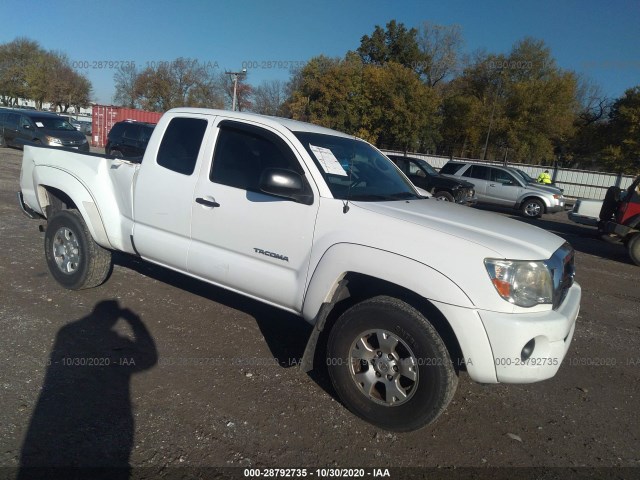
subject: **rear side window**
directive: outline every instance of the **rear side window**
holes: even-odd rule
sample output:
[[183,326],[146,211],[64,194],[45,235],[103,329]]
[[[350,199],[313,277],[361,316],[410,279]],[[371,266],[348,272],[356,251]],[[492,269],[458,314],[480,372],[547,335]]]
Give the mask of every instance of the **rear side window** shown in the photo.
[[173,118],[170,122],[164,134],[157,156],[157,161],[158,165],[178,173],[185,175],[191,175],[194,171],[198,155],[207,125],[207,121],[203,119],[189,118]]
[[467,177],[478,179],[487,180],[489,179],[490,170],[488,167],[479,165],[473,165],[468,169],[466,170],[462,176]]
[[298,173],[303,173],[296,158],[290,148],[277,136],[258,128],[233,122],[226,122],[221,124],[216,145],[210,179],[213,182],[245,190],[259,192],[259,180],[263,171],[268,168],[279,168],[292,170]]
[[454,174],[461,169],[464,165],[465,164],[455,163],[448,163],[442,167],[440,171],[441,174],[449,174],[453,175]]

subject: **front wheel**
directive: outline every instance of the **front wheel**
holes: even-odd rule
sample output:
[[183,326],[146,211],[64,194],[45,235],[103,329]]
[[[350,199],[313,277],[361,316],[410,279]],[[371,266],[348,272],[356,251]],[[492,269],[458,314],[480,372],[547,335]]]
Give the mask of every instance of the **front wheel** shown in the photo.
[[627,244],[629,255],[631,259],[636,265],[640,266],[640,233],[635,233],[630,239]]
[[434,196],[437,201],[454,202],[455,200],[452,194],[448,192],[444,191],[439,191],[434,194]]
[[528,218],[537,218],[541,216],[544,211],[544,206],[542,202],[538,199],[532,198],[524,201],[521,207],[521,211],[523,215]]
[[341,399],[350,410],[367,421],[379,427],[394,431],[412,431],[434,422],[445,409],[454,395],[458,379],[446,347],[435,329],[421,313],[406,303],[396,298],[380,296],[362,302],[350,308],[338,319],[329,336],[327,351],[327,365],[332,382]]
[[93,239],[80,213],[76,210],[62,210],[53,215],[48,222],[45,234],[45,256],[48,267],[53,277],[64,287],[73,290],[85,289],[101,285],[107,278],[111,270],[111,252],[99,246]]

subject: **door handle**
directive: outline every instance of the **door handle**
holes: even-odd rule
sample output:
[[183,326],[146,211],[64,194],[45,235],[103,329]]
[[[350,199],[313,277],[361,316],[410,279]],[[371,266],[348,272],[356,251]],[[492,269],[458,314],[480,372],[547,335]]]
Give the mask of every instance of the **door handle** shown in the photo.
[[491,187],[495,187],[497,185],[493,184],[488,185]]
[[204,206],[211,207],[220,207],[220,204],[214,201],[208,200],[204,198],[200,197],[197,197],[195,201],[199,204]]

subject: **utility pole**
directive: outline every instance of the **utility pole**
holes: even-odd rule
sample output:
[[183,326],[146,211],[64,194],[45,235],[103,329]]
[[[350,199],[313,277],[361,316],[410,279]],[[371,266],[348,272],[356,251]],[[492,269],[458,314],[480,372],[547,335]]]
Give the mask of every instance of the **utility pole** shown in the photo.
[[233,97],[232,102],[232,111],[236,111],[237,97],[237,88],[238,78],[241,77],[246,76],[246,72],[247,72],[246,68],[243,68],[241,72],[235,72],[225,71],[225,74],[230,75],[233,77],[234,85]]
[[497,100],[502,84],[502,79],[503,78],[499,77],[496,91],[491,112],[490,121],[485,141],[483,152],[483,160],[486,160],[487,151],[489,139],[492,127],[496,106]]

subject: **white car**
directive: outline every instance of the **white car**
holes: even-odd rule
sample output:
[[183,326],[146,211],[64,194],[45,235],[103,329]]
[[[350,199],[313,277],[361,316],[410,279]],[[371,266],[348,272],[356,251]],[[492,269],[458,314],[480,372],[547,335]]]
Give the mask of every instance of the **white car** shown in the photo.
[[[530,225],[487,212],[423,197],[400,170],[373,146],[350,135],[301,122],[230,111],[182,108],[165,112],[153,133],[141,163],[46,148],[26,147],[22,164],[20,202],[27,215],[47,222],[44,254],[52,276],[68,290],[94,287],[105,281],[110,271],[112,251],[122,251],[294,313],[314,326],[302,362],[304,370],[312,368],[316,354],[326,362],[335,388],[345,405],[364,419],[383,428],[400,431],[413,430],[436,420],[453,397],[460,369],[480,383],[528,383],[547,379],[556,374],[572,340],[582,293],[574,278],[573,249],[560,237]],[[317,351],[319,336],[328,335],[326,351]]]

